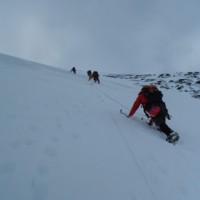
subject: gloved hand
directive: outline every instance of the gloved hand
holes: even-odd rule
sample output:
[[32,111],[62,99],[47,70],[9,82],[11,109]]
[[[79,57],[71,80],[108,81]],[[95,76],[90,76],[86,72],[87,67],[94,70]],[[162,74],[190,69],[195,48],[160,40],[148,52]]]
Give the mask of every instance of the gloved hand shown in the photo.
[[169,121],[171,118],[171,117],[168,113],[166,117]]
[[128,114],[126,117],[129,118],[132,116]]

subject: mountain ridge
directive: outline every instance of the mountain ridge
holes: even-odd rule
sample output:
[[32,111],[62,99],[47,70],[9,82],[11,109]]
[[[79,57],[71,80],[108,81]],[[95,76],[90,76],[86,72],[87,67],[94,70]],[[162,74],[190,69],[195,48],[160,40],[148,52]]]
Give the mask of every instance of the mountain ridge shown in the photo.
[[180,92],[184,92],[189,94],[193,97],[199,99],[200,99],[200,72],[175,72],[177,73],[172,73],[152,74],[145,74],[141,75],[135,74],[111,74],[103,75],[106,77],[122,79],[126,79],[131,81],[135,84],[141,86],[147,84],[153,84],[157,85],[161,88],[167,89],[171,89],[176,90]]
[[[102,74],[102,76],[111,78],[126,79],[131,81],[135,84],[141,86],[147,84],[153,84],[157,85],[161,88],[165,89],[169,89],[176,90],[180,92],[184,92],[187,93],[194,98],[200,99],[200,72],[196,71],[192,72],[192,71],[188,72],[177,72],[173,73],[147,74],[130,74],[132,73],[126,74]],[[49,68],[53,70],[63,71],[63,72],[67,70],[65,69],[64,69],[32,61],[26,59],[20,58],[2,53],[0,53],[0,57],[1,67],[3,67],[2,63],[6,63],[6,65],[8,65],[16,62],[16,63],[20,62],[20,66],[23,62],[23,67],[32,63],[35,68],[40,69],[41,67],[45,68]],[[7,63],[7,60],[11,61],[9,62],[11,63]]]

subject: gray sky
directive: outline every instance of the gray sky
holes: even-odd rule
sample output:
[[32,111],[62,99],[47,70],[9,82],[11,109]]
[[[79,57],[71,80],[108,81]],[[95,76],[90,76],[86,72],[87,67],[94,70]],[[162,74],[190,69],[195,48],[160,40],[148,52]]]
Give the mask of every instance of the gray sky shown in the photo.
[[158,73],[184,71],[200,71],[200,0],[0,0],[0,52],[42,63],[66,69],[75,66],[81,70],[97,70],[104,73]]

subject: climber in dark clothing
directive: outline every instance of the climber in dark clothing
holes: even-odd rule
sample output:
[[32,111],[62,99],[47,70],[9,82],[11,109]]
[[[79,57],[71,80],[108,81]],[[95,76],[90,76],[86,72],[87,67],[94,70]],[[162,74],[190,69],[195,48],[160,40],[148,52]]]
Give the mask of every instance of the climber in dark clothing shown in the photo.
[[153,123],[167,136],[166,140],[169,142],[173,142],[178,140],[180,138],[179,137],[178,133],[174,132],[166,123],[166,118],[170,119],[170,114],[169,116],[168,111],[165,104],[162,100],[162,93],[158,90],[156,86],[152,85],[145,85],[139,93],[127,117],[129,117],[133,116],[141,104],[147,116],[148,116],[150,120],[148,124],[151,126]]
[[100,82],[99,77],[99,75],[97,71],[94,71],[89,78],[89,82],[92,78],[96,84],[97,81],[99,85]]
[[76,68],[75,67],[71,67],[73,68],[69,71],[72,72],[75,74],[76,74]]

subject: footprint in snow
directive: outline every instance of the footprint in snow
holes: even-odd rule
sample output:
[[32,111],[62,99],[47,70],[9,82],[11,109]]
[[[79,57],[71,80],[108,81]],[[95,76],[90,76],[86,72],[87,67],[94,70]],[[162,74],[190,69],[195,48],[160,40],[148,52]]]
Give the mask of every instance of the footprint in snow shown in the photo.
[[54,143],[58,143],[59,141],[59,139],[55,136],[54,135],[51,139],[52,142]]
[[47,175],[49,171],[47,165],[43,162],[41,162],[38,166],[37,171],[39,175],[44,177],[45,176]]
[[63,129],[63,125],[61,123],[57,123],[56,126],[57,131],[58,130],[62,130]]
[[47,146],[45,150],[46,154],[50,157],[56,157],[58,153],[57,152],[56,148],[49,146],[48,148]]
[[24,143],[28,146],[30,146],[36,144],[36,141],[30,138],[26,138],[28,139],[25,139]]

